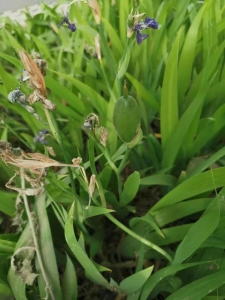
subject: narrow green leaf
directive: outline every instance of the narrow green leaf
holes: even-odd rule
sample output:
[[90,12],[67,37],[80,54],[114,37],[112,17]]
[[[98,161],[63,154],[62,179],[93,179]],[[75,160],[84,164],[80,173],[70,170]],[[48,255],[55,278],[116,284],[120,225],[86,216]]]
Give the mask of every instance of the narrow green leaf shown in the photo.
[[173,130],[178,122],[178,110],[177,83],[178,77],[177,73],[178,63],[178,57],[180,38],[182,30],[180,30],[177,35],[168,58],[164,75],[162,90],[161,99],[161,106],[160,119],[162,139],[162,144],[164,148]]
[[[8,275],[8,281],[11,289],[16,300],[27,300],[26,293],[26,285],[18,275],[19,274],[16,274],[12,267],[10,267]],[[30,245],[30,240],[31,242],[32,238],[30,227],[29,224],[27,224],[20,237],[16,245],[15,250],[15,251],[22,247]]]
[[22,50],[22,47],[18,42],[13,36],[12,34],[7,31],[9,30],[6,30],[3,26],[1,29],[1,33],[4,38],[4,41],[5,39],[7,45],[16,49],[17,50]]
[[182,99],[190,83],[191,76],[196,49],[197,40],[199,28],[202,18],[204,11],[207,5],[207,3],[205,3],[198,12],[193,22],[192,22],[186,37],[184,45],[181,53],[179,65],[179,74],[178,78],[179,82],[178,86],[179,92],[179,98]]
[[10,288],[5,283],[1,282],[0,283],[0,299],[3,300],[12,300],[12,297],[6,297],[8,296],[12,296],[12,293]]
[[177,179],[174,176],[165,174],[160,174],[156,175],[153,175],[146,177],[140,179],[140,185],[145,185],[149,186],[156,185],[163,185],[173,187],[176,183]]
[[[48,277],[48,280],[50,284],[53,294],[57,300],[61,300],[62,298],[58,269],[56,259],[55,252],[53,244],[51,231],[47,213],[45,205],[46,207],[45,195],[40,195],[42,196],[37,197],[35,203],[35,210],[38,221],[39,240],[38,241],[42,259],[43,265]],[[39,265],[37,260],[36,266],[39,274],[38,279],[40,293],[43,298],[46,294],[46,287],[42,277]]]
[[76,258],[83,267],[88,278],[97,284],[98,284],[107,288],[109,288],[109,284],[107,281],[96,268],[90,259],[87,255],[83,250],[76,239],[74,232],[73,225],[74,206],[74,202],[69,212],[68,218],[67,218],[65,226],[65,237],[68,245]]
[[83,212],[84,214],[84,219],[85,219],[99,215],[106,214],[111,212],[115,212],[114,210],[105,208],[103,207],[90,206],[87,210],[86,208]]
[[183,287],[172,294],[168,297],[167,296],[167,300],[175,300],[179,299],[186,300],[191,300],[195,299],[196,300],[200,300],[204,298],[204,297],[220,287],[220,286],[224,285],[225,279],[225,274],[224,270],[223,270],[207,276],[206,276],[191,283]]
[[15,213],[15,203],[16,195],[17,194],[8,192],[0,191],[0,200],[1,198],[0,205],[0,211],[1,211],[8,215],[12,217]]
[[195,166],[194,170],[189,173],[188,174],[188,178],[199,174],[211,166],[216,162],[220,160],[221,158],[225,156],[225,147],[223,147],[213,154],[208,158],[206,159],[196,167]]
[[159,111],[159,105],[155,98],[138,80],[128,73],[126,73],[126,76],[128,79],[132,84],[135,88],[138,96],[142,98],[146,103],[157,111]]
[[80,114],[83,115],[86,113],[85,107],[83,103],[80,98],[79,98],[67,88],[61,84],[51,76],[50,75],[46,75],[45,78],[46,86],[50,89],[53,94],[61,98],[61,99],[65,99],[68,104],[70,104],[72,108]]
[[0,253],[3,252],[4,252],[8,253],[12,255],[14,251],[16,244],[15,242],[4,240],[0,239]]
[[[194,267],[199,265],[199,263],[186,263],[188,264],[177,265],[173,265],[168,267],[162,268],[164,269],[159,270],[152,275],[146,282],[143,288],[141,295],[140,300],[146,300],[149,298],[148,297],[155,287],[158,284],[166,277],[170,275],[172,275],[179,271],[184,270],[187,268]],[[178,298],[175,300],[181,299],[183,300],[183,298]],[[194,297],[192,300],[195,299]]]
[[87,97],[90,102],[90,103],[98,112],[101,116],[104,116],[107,109],[107,103],[103,97],[93,89],[80,81],[70,76],[63,73],[58,72],[51,70],[52,72],[57,74],[63,78],[67,79],[69,81],[74,84],[76,88],[80,90],[81,93]]
[[18,80],[12,75],[6,72],[2,65],[0,63],[0,78],[2,79],[4,86],[6,89],[7,93],[8,93],[13,90],[17,87],[18,87]]
[[151,274],[153,270],[153,266],[147,268],[132,275],[126,278],[120,283],[120,287],[122,291],[123,291],[127,294],[130,294],[135,292],[139,290],[145,283]]
[[129,176],[126,181],[124,185],[124,188],[122,192],[121,199],[121,205],[126,205],[131,202],[134,198],[138,190],[140,182],[140,176],[139,172],[136,171],[130,175]]
[[206,192],[213,190],[219,187],[225,186],[225,166],[220,168],[214,169],[200,174],[188,179],[179,185],[166,195],[157,203],[151,208],[151,211],[154,211],[162,207],[173,204],[200,194]]
[[18,58],[8,55],[4,53],[1,53],[0,51],[0,57],[4,58],[6,60],[11,63],[18,68],[22,68],[22,64],[20,60]]
[[126,53],[124,60],[121,62],[121,66],[120,64],[119,67],[117,75],[118,80],[122,79],[127,70],[129,64],[130,58],[130,50],[128,47]]
[[108,20],[103,18],[102,20],[105,25],[106,28],[109,36],[110,38],[111,43],[112,41],[113,48],[115,48],[117,50],[118,54],[122,55],[123,50],[123,46],[122,45],[121,40],[118,35],[115,29],[110,23],[109,21],[108,23]]
[[155,211],[151,212],[151,214],[157,222],[158,226],[162,227],[169,223],[170,223],[179,219],[181,219],[186,216],[188,216],[197,212],[205,210],[212,200],[212,198],[201,198],[199,199],[195,199],[189,200],[172,205],[163,207]]
[[77,280],[75,269],[73,264],[71,260],[67,254],[66,255],[67,258],[66,263],[66,267],[62,277],[62,290],[63,300],[76,300],[77,298],[78,289]]
[[157,233],[163,237],[164,237],[163,233],[162,232],[158,226],[158,225],[154,219],[150,214],[146,214],[145,216],[139,218],[137,217],[131,219],[129,223],[130,225],[130,227],[132,227],[139,222],[143,221],[144,222],[148,223],[150,225],[150,229],[152,227]]
[[218,200],[217,197],[214,201],[214,204],[215,210],[202,217],[195,223],[192,226],[183,240],[178,247],[174,258],[173,264],[179,264],[192,255],[201,245],[212,233],[217,227],[219,222],[220,216],[220,212],[218,204]]

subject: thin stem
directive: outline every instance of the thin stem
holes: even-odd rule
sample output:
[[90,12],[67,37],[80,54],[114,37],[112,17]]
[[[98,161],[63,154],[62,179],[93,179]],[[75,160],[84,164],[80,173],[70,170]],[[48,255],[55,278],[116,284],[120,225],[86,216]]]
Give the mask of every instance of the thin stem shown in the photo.
[[[49,291],[52,300],[55,300],[55,298],[52,290],[49,283],[44,267],[42,260],[40,250],[39,252],[39,247],[37,238],[34,226],[32,219],[31,213],[29,207],[27,196],[23,191],[22,196],[23,200],[30,227],[35,248],[40,269],[45,283],[46,287]],[[25,189],[25,180],[23,175],[21,175],[21,187],[24,192]]]

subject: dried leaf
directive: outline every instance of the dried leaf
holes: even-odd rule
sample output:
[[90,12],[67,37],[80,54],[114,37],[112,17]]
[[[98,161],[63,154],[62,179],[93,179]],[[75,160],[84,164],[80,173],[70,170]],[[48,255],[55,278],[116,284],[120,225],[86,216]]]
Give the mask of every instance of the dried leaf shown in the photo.
[[14,270],[16,275],[18,275],[21,279],[23,281],[28,285],[32,285],[35,279],[38,275],[38,274],[32,272],[32,261],[34,257],[35,253],[35,249],[34,247],[26,246],[28,247],[24,247],[17,249],[17,250],[14,254],[11,259],[11,266],[13,270]]
[[89,0],[88,4],[89,6],[92,10],[96,24],[98,24],[98,26],[101,22],[101,11],[98,3],[97,0]]
[[102,127],[100,129],[100,142],[105,148],[108,137],[108,130],[106,128]]
[[18,52],[21,60],[25,69],[29,74],[30,81],[32,86],[36,89],[40,90],[42,94],[42,95],[46,95],[46,88],[43,76],[37,65],[27,53],[23,50],[22,50]]

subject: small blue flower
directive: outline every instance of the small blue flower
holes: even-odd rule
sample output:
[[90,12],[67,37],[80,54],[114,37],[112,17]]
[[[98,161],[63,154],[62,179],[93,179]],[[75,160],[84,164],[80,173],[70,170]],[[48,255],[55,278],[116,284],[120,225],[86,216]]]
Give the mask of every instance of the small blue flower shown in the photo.
[[158,23],[154,20],[156,19],[153,19],[146,17],[145,22],[144,22],[147,26],[149,28],[158,29]]
[[136,39],[139,46],[142,42],[144,40],[150,35],[146,34],[143,34],[140,32],[148,28],[158,29],[158,23],[153,19],[146,17],[145,21],[140,21],[134,26],[133,30],[136,30]]
[[49,133],[49,131],[45,129],[43,129],[39,131],[37,135],[34,139],[34,142],[39,142],[43,144],[43,145],[47,145],[46,135],[50,134]]
[[59,27],[65,23],[66,24],[67,24],[69,29],[73,32],[77,31],[76,30],[76,25],[73,23],[71,23],[68,17],[68,13],[66,13],[66,14],[58,25]]
[[73,32],[77,31],[76,30],[76,27],[74,23],[70,23],[69,25],[68,23],[68,28]]
[[139,46],[142,42],[142,41],[146,39],[149,35],[147,34],[142,34],[141,31],[137,30],[136,36],[136,40]]

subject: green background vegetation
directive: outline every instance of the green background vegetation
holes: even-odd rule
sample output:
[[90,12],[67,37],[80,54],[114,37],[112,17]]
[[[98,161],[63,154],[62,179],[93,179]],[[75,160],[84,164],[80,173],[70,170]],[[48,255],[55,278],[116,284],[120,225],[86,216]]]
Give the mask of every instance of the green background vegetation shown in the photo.
[[[0,298],[21,300],[44,298],[47,290],[50,299],[105,299],[119,292],[124,299],[219,300],[225,299],[225,263],[224,259],[225,239],[225,166],[224,128],[225,124],[225,74],[224,61],[225,35],[224,0],[186,1],[160,0],[119,1],[99,1],[102,15],[101,25],[96,25],[90,8],[83,3],[71,5],[70,19],[75,21],[78,30],[72,34],[66,26],[57,28],[62,16],[56,12],[57,6],[51,8],[43,4],[41,13],[32,18],[27,11],[25,27],[6,17],[0,32],[0,80],[1,140],[9,141],[14,148],[19,147],[26,151],[47,154],[45,146],[32,140],[43,127],[51,131],[47,144],[53,147],[56,154],[55,160],[64,163],[71,163],[72,158],[80,156],[88,178],[95,174],[99,186],[95,188],[90,208],[86,210],[88,202],[88,185],[78,169],[49,169],[46,178],[44,195],[29,198],[30,208],[34,216],[40,254],[49,284],[46,288],[37,258],[26,252],[19,260],[27,272],[26,276],[16,273],[10,265],[10,259],[17,249],[31,245],[32,237],[26,213],[20,212],[24,221],[21,232],[17,233],[10,220],[15,214],[15,202],[17,194],[6,189],[5,184],[15,173],[12,168],[0,161]],[[12,104],[7,99],[8,93],[17,88],[22,68],[17,52],[22,47],[28,54],[34,49],[48,62],[48,70],[45,79],[49,98],[58,108],[46,117],[43,107],[38,103],[33,106],[43,120],[48,121],[50,127],[44,125],[17,103]],[[119,139],[112,121],[115,102],[122,95],[123,79],[127,79],[128,93],[137,100],[141,114],[142,140],[131,150]],[[160,29],[145,31],[150,35],[139,47],[136,43],[134,34],[128,42],[126,37],[128,16],[132,9],[157,20]],[[92,132],[85,133],[82,126],[86,117],[91,112],[99,117],[100,125],[108,129],[107,147],[103,147]],[[102,62],[93,57],[94,38],[100,32]],[[39,274],[32,285],[27,284],[35,272]],[[26,269],[25,258],[30,262],[32,267]],[[29,89],[23,85],[23,92]],[[53,290],[53,298],[48,290]],[[15,184],[21,185],[18,179]]]

